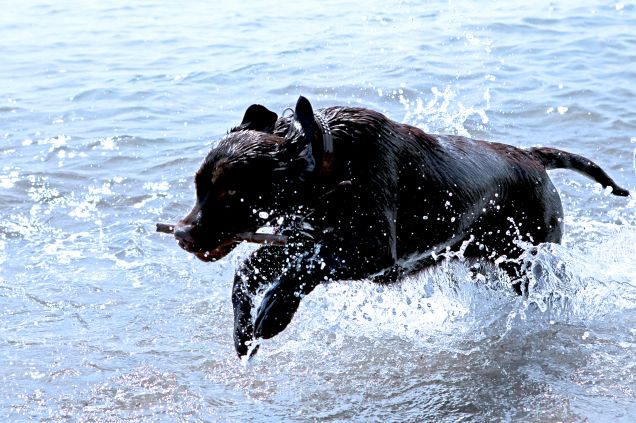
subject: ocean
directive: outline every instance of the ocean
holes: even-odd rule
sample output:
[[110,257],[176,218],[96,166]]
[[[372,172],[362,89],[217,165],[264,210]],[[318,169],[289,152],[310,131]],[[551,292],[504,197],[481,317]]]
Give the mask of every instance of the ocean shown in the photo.
[[[258,1],[194,2],[4,0],[0,20],[0,411],[0,421],[172,422],[386,421],[405,422],[561,421],[630,422],[636,419],[636,40],[636,3],[592,0],[498,2],[460,1]],[[303,95],[317,107],[347,105],[368,107],[432,133],[451,133],[527,147],[542,145],[564,149],[593,159],[633,196],[613,197],[591,181],[570,171],[550,172],[565,206],[565,234],[562,245],[542,245],[532,263],[544,270],[524,297],[515,296],[496,272],[474,278],[462,263],[447,263],[390,287],[349,280],[319,287],[304,300],[291,325],[279,336],[263,342],[258,355],[247,363],[236,358],[232,338],[231,283],[235,267],[255,246],[242,245],[220,262],[202,263],[178,247],[171,237],[155,233],[155,222],[175,222],[189,211],[194,201],[193,175],[210,148],[239,122],[249,104],[260,103],[279,113]]]

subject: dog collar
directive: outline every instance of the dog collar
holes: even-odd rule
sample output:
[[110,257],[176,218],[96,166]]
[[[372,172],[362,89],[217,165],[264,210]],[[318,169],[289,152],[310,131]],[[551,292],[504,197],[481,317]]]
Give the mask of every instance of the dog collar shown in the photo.
[[318,170],[319,175],[323,176],[327,176],[331,174],[333,169],[333,137],[325,116],[319,112],[314,115],[316,123],[320,131],[323,145],[321,165]]

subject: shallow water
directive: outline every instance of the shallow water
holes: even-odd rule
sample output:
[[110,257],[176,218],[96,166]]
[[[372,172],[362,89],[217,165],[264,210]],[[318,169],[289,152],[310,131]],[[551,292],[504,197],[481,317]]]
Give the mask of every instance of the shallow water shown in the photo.
[[527,300],[513,296],[495,270],[473,279],[461,263],[447,264],[389,288],[362,281],[322,286],[306,298],[288,330],[265,343],[251,363],[241,363],[232,351],[230,285],[234,267],[252,248],[245,246],[214,265],[198,262],[153,229],[156,221],[174,221],[187,212],[194,198],[192,176],[211,145],[240,120],[247,105],[258,102],[280,112],[303,93],[317,106],[347,104],[368,106],[432,132],[455,133],[522,146],[549,145],[586,155],[601,164],[620,185],[636,191],[636,6],[625,2],[531,2],[486,6],[480,1],[369,3],[364,7],[332,1],[316,3],[237,2],[152,5],[145,2],[7,2],[0,17],[0,208],[0,418],[4,421],[493,421],[634,421],[636,406],[636,199],[612,197],[588,180],[571,172],[555,171],[551,175],[562,196],[567,217],[564,244],[542,246],[531,260],[535,276]]

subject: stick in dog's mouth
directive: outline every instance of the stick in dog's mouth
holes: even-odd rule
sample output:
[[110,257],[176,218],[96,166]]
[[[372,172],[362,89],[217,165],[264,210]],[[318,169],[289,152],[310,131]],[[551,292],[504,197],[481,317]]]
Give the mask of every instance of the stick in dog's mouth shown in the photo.
[[156,226],[156,232],[164,233],[169,234],[174,234],[174,231],[175,225],[161,223],[157,223]]
[[[267,244],[277,246],[282,246],[286,245],[288,241],[288,237],[284,235],[249,232],[235,234],[234,240],[239,242],[243,241],[261,244]],[[175,225],[162,223],[156,223],[156,231],[161,233],[174,234]]]

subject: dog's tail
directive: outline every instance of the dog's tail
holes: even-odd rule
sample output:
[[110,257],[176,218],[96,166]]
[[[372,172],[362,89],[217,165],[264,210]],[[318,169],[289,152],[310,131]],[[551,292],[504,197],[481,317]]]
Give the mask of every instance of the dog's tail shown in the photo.
[[617,185],[611,177],[596,164],[590,160],[582,156],[553,148],[542,147],[540,148],[530,148],[528,151],[534,155],[545,166],[546,170],[555,169],[571,169],[592,179],[599,183],[604,187],[612,187],[612,194],[619,196],[629,196],[629,191]]

